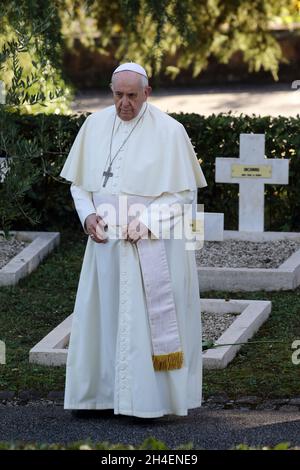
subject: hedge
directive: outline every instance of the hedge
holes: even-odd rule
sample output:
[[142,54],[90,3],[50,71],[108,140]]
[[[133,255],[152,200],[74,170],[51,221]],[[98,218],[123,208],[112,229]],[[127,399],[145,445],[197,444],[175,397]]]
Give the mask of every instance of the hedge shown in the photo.
[[[300,165],[300,117],[270,117],[224,114],[211,115],[206,117],[196,114],[181,114],[172,114],[172,116],[184,125],[193,143],[208,183],[208,188],[199,190],[198,202],[204,204],[206,212],[225,212],[225,229],[238,229],[238,184],[214,183],[215,157],[239,157],[239,134],[244,133],[266,133],[266,156],[272,158],[290,158],[289,185],[265,185],[265,230],[300,231],[300,194],[299,187]],[[69,190],[69,185],[58,177],[72,143],[86,115],[61,116],[57,115],[20,115],[12,113],[5,116],[5,128],[15,129],[15,138],[24,137],[30,144],[34,139],[40,150],[40,158],[35,159],[35,165],[39,165],[42,171],[42,176],[26,194],[26,200],[40,212],[41,218],[38,229],[60,229],[77,223]],[[14,228],[28,228],[28,222],[20,217]],[[8,151],[1,145],[2,157]]]

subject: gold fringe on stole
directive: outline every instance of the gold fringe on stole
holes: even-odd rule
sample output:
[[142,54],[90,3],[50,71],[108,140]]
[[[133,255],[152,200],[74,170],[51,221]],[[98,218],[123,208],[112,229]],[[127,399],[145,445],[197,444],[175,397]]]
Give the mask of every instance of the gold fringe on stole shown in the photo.
[[183,364],[183,352],[179,351],[180,352],[176,352],[163,355],[153,355],[152,357],[154,368],[154,370],[159,371],[166,371],[171,370],[178,369],[182,368]]

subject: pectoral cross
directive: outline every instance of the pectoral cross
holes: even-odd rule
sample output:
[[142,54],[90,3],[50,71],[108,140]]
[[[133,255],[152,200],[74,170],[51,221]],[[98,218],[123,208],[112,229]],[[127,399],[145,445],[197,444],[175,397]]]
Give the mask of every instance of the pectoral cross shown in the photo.
[[103,176],[105,176],[105,181],[104,179],[103,187],[105,187],[109,178],[113,176],[113,173],[111,171],[111,165],[110,165],[107,170],[103,172]]

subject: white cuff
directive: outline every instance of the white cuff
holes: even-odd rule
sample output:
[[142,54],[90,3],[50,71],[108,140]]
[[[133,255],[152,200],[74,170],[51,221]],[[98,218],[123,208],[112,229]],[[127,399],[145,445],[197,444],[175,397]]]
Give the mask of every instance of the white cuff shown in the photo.
[[84,233],[88,234],[85,227],[85,222],[87,217],[92,214],[95,214],[96,212],[92,197],[92,193],[87,191],[76,185],[72,184],[70,188],[71,193],[73,198],[75,207],[79,218],[83,227]]

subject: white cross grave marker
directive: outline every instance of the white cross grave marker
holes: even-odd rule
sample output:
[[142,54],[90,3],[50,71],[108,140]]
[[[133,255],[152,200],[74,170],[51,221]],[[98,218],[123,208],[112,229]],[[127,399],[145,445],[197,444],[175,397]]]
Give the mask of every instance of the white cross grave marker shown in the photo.
[[235,183],[239,183],[239,231],[264,232],[264,184],[288,184],[288,173],[289,159],[270,159],[265,158],[265,134],[240,134],[240,158],[216,158],[216,174],[215,178],[216,182]]

